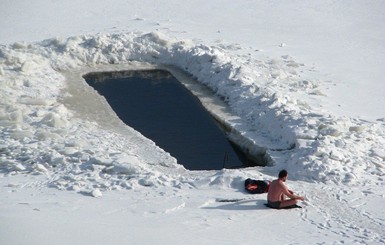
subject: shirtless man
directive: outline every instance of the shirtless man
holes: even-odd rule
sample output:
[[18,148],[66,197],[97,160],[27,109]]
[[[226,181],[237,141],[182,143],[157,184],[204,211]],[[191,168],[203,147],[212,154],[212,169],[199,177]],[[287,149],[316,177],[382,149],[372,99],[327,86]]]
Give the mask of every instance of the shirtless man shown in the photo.
[[[283,208],[294,205],[300,200],[304,201],[304,197],[295,195],[292,191],[287,188],[284,183],[287,179],[288,173],[286,170],[282,170],[279,174],[279,178],[278,179],[271,182],[267,196],[268,204],[270,207],[278,209]],[[285,196],[289,197],[290,199],[285,200]]]

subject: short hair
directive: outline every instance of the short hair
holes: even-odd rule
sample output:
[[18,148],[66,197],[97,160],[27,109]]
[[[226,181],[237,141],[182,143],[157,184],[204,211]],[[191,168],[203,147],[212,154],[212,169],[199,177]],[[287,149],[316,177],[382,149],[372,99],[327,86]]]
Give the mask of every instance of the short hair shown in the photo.
[[287,176],[288,174],[287,170],[284,169],[280,171],[278,176],[280,177],[278,178],[283,178]]

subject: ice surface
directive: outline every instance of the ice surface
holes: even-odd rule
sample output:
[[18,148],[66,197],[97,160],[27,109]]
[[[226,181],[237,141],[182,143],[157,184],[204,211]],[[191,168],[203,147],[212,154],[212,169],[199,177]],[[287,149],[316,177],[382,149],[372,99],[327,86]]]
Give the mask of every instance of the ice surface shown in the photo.
[[[65,81],[62,72],[99,64],[126,63],[132,60],[179,67],[213,90],[228,103],[234,114],[246,120],[230,122],[235,127],[239,122],[242,134],[259,145],[268,149],[268,153],[275,159],[275,165],[290,165],[293,176],[305,180],[314,180],[340,182],[360,182],[363,175],[382,175],[382,170],[378,168],[377,159],[366,153],[369,147],[383,144],[382,122],[367,122],[351,118],[340,117],[321,111],[314,113],[312,107],[285,92],[286,86],[280,87],[280,83],[290,83],[297,92],[309,93],[314,87],[311,83],[303,81],[302,77],[289,71],[300,68],[283,66],[286,60],[276,61],[270,60],[264,61],[248,59],[248,64],[243,63],[242,57],[234,57],[222,49],[200,45],[186,45],[182,42],[170,39],[159,33],[139,34],[129,33],[125,34],[102,34],[94,36],[71,37],[66,40],[50,39],[29,47],[15,49],[11,46],[1,47],[5,57],[29,57],[34,60],[40,60],[40,66],[29,73],[27,78],[25,72],[15,72],[15,67],[22,67],[25,62],[21,59],[5,59],[9,65],[3,67],[5,81],[23,81],[24,90],[20,90],[18,86],[7,86],[3,97],[5,101],[23,101],[19,104],[11,103],[3,108],[2,124],[7,125],[2,131],[3,135],[10,137],[15,141],[4,140],[10,146],[4,147],[5,155],[14,155],[11,159],[22,159],[27,167],[32,163],[37,163],[50,165],[80,163],[90,157],[110,156],[112,161],[118,154],[138,155],[134,141],[129,139],[137,133],[127,133],[117,145],[110,127],[100,128],[104,123],[93,117],[96,121],[84,119],[74,116],[88,109],[90,114],[107,115],[106,121],[111,121],[108,116],[114,114],[107,111],[102,114],[98,113],[99,107],[79,107],[79,112],[72,102],[67,105],[74,108],[70,111],[61,101],[71,101],[71,91],[61,93],[71,81]],[[69,139],[76,144],[78,154],[65,154]],[[167,162],[169,158],[165,153],[163,157],[144,161],[146,162]],[[350,147],[351,143],[356,142],[360,138],[364,140],[363,147]],[[340,152],[338,160],[344,162],[343,169],[335,161],[334,152]],[[83,85],[76,85],[90,95],[92,90]],[[36,144],[36,138],[44,138],[44,143]],[[56,145],[51,151],[47,152],[45,146]],[[270,74],[275,71],[279,71],[281,75],[277,77]],[[24,153],[27,149],[35,153],[29,156]],[[105,140],[93,136],[105,134]],[[252,67],[259,67],[257,73]],[[119,119],[111,116],[112,121]],[[355,171],[363,168],[367,171]],[[353,155],[356,160],[350,161]],[[106,146],[99,148],[99,144]],[[40,133],[43,128],[44,134]]]
[[[256,3],[241,1],[178,1],[91,1],[41,1],[25,2],[5,1],[1,2],[0,55],[0,206],[1,212],[0,243],[48,244],[99,244],[132,242],[138,244],[178,244],[185,239],[187,244],[230,244],[255,242],[257,236],[262,244],[300,244],[304,242],[346,244],[384,244],[384,158],[385,128],[383,111],[384,105],[384,27],[384,1],[305,1],[278,2],[267,0]],[[95,93],[77,75],[90,70],[99,71],[129,67],[135,61],[177,67],[209,87],[228,104],[236,118],[228,120],[229,125],[236,127],[243,137],[266,148],[275,166],[265,168],[194,172],[185,170],[166,152],[134,130],[124,125]],[[300,212],[276,212],[264,209],[265,195],[255,196],[236,203],[216,203],[216,199],[246,199],[241,185],[247,177],[273,179],[282,167],[290,171],[289,186],[307,197]],[[260,229],[243,229],[257,223],[266,225]],[[283,232],[279,237],[271,229],[272,225]]]

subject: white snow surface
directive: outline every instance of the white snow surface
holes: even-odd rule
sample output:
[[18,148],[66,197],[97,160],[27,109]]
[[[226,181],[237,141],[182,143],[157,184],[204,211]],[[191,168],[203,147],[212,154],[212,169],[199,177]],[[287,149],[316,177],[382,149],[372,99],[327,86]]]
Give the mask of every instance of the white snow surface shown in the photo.
[[[385,244],[384,182],[385,154],[385,71],[385,21],[385,1],[196,1],[89,1],[38,1],[1,1],[0,25],[0,244],[241,244],[253,242],[260,244]],[[91,71],[138,69],[160,67],[185,74],[209,88],[228,105],[233,116],[222,118],[251,143],[264,148],[272,161],[272,166],[218,171],[188,171],[178,164],[176,159],[134,129],[122,123],[102,97],[85,83],[81,75]],[[272,180],[283,167],[289,171],[288,186],[306,198],[301,209],[276,211],[264,207],[266,194],[250,195],[243,190],[244,179],[248,178]]]

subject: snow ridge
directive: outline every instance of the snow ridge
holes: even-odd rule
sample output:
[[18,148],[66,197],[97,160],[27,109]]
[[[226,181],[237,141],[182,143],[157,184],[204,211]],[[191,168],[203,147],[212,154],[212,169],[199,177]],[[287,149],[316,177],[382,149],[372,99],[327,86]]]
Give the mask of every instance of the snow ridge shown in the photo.
[[[385,121],[368,122],[355,118],[339,118],[319,108],[311,108],[300,96],[326,96],[320,85],[322,82],[302,78],[303,65],[297,63],[290,57],[286,56],[278,60],[267,59],[259,60],[244,56],[236,56],[218,46],[212,47],[186,40],[171,39],[158,32],[148,34],[136,33],[104,34],[78,36],[65,39],[51,39],[32,44],[20,43],[0,47],[0,91],[1,95],[0,120],[0,168],[4,174],[25,173],[39,173],[48,175],[48,184],[57,188],[73,190],[100,196],[99,190],[133,188],[137,185],[151,186],[160,185],[179,186],[182,182],[195,186],[206,177],[195,177],[191,172],[186,178],[184,168],[177,164],[175,159],[131,128],[126,127],[124,133],[100,126],[98,122],[79,117],[76,111],[67,108],[64,101],[72,96],[66,90],[69,81],[65,81],[62,72],[105,64],[115,65],[137,61],[176,67],[185,71],[210,88],[228,103],[235,114],[242,118],[242,122],[236,121],[230,123],[257,145],[267,148],[276,168],[286,168],[290,171],[292,178],[301,180],[356,184],[365,182],[365,175],[377,176],[379,182],[383,181],[385,154],[382,147],[385,142]],[[235,175],[219,185],[232,185],[232,181],[241,182],[243,178],[236,178],[249,170],[231,172]],[[229,171],[217,172],[226,175]],[[207,184],[214,183],[208,179]]]

